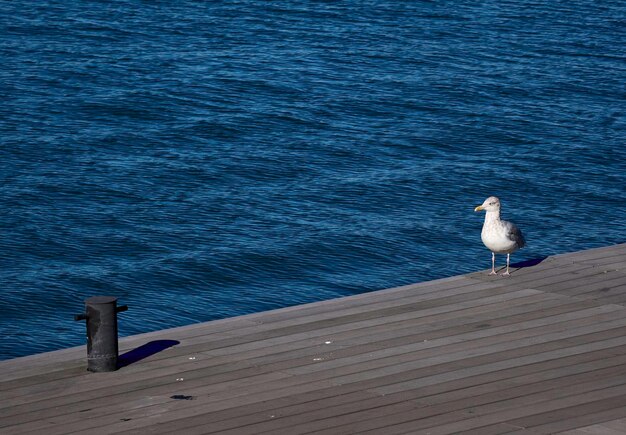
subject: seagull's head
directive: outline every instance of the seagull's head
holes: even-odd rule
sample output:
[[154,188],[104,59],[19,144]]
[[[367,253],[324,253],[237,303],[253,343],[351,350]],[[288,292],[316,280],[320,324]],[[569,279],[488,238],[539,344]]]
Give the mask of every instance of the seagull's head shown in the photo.
[[491,196],[484,201],[482,205],[476,207],[475,210],[476,212],[480,211],[484,211],[488,212],[493,211],[499,211],[501,206],[499,198],[495,197],[496,196]]

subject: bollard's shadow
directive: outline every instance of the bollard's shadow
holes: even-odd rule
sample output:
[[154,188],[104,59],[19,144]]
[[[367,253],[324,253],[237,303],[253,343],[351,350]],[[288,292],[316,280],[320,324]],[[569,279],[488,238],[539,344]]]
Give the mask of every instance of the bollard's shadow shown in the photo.
[[137,362],[148,357],[181,343],[175,340],[155,340],[147,343],[123,354],[118,357],[117,368],[121,368]]

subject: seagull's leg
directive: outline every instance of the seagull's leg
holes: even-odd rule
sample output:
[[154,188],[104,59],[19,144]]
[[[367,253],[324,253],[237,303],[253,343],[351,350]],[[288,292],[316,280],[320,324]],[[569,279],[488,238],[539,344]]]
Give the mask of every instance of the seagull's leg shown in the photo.
[[507,254],[507,265],[506,272],[502,275],[508,276],[510,275],[509,271],[510,255],[511,254]]
[[497,275],[497,272],[495,270],[495,254],[496,253],[492,252],[492,271],[488,274],[491,275]]

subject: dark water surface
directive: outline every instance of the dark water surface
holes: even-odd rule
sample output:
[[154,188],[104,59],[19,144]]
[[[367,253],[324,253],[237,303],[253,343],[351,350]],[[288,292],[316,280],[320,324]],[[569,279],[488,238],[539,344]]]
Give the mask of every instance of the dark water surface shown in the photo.
[[114,295],[131,308],[121,316],[120,333],[125,335],[347,295],[489,268],[490,256],[479,240],[483,216],[472,211],[489,194],[502,197],[505,216],[524,229],[529,246],[512,257],[514,261],[626,241],[626,190],[626,4],[622,1],[283,1],[40,1],[0,1],[0,208],[0,360],[84,343],[84,325],[72,321],[89,295]]

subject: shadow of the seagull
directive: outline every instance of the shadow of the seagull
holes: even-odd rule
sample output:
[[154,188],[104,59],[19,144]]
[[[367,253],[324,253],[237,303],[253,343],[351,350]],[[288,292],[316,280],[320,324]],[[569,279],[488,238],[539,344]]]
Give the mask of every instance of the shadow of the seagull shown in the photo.
[[548,258],[547,256],[543,256],[545,257],[541,257],[533,259],[526,260],[519,262],[511,264],[510,263],[510,267],[521,268],[532,267],[537,265],[544,261],[544,260]]
[[[542,257],[526,260],[519,262],[510,264],[510,274],[512,275],[517,272],[523,269],[533,267],[538,265],[548,258],[546,255]],[[498,273],[507,268],[504,266],[498,270]]]

